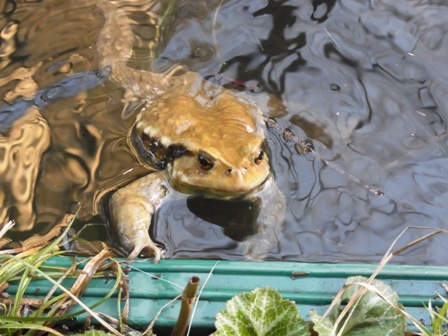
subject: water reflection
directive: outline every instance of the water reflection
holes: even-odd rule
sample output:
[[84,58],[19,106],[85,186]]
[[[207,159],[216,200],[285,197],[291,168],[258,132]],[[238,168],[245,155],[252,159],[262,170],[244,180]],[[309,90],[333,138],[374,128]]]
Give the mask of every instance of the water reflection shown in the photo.
[[[218,84],[245,91],[261,104],[268,105],[262,95],[268,93],[280,99],[282,104],[262,107],[273,116],[281,131],[269,128],[268,135],[274,173],[287,202],[285,219],[277,243],[268,254],[269,259],[340,262],[345,261],[376,262],[400,232],[408,225],[446,228],[448,189],[447,133],[448,95],[446,56],[448,52],[448,7],[444,2],[343,0],[337,1],[180,1],[170,12],[162,1],[157,7],[145,1],[126,0],[121,3],[135,22],[135,56],[131,65],[143,69],[150,68],[149,58],[157,45],[152,67],[159,72],[179,62]],[[92,200],[101,199],[103,191],[145,173],[128,150],[124,136],[135,114],[131,112],[138,101],[110,82],[100,85],[102,79],[91,85],[76,80],[98,75],[95,41],[103,21],[91,4],[46,0],[17,5],[15,1],[6,2],[2,7],[0,61],[2,106],[0,111],[2,175],[0,220],[15,217],[25,231],[37,216],[36,230],[44,231],[61,220],[77,201],[83,201],[81,224],[99,221]],[[237,239],[207,217],[194,215],[184,199],[160,210],[153,231],[157,240],[167,247],[167,257],[219,257],[239,259],[243,253]],[[21,183],[14,182],[13,172],[17,172],[17,156],[6,154],[13,146],[12,131],[17,132],[40,113],[48,127],[48,142],[44,137],[22,140],[20,150],[41,158],[32,160],[32,168],[27,168]],[[445,264],[443,237],[439,236],[416,246],[395,261],[420,264]],[[315,152],[297,151],[297,140],[312,142]],[[166,13],[161,36],[156,35],[157,11]],[[64,95],[55,89],[55,83],[68,83],[77,88]],[[414,230],[406,233],[400,241],[407,242],[427,232]],[[39,105],[39,97],[51,97],[56,98]],[[296,134],[293,140],[285,136],[284,129]],[[32,181],[38,176],[34,200]],[[383,197],[371,190],[383,191]]]

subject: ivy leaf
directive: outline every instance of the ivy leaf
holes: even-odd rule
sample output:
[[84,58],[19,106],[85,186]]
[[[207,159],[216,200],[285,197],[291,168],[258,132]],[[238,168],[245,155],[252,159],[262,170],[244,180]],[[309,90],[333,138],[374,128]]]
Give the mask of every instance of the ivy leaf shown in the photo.
[[218,336],[274,336],[279,335],[310,336],[307,323],[299,316],[299,312],[294,302],[283,299],[277,290],[271,289],[266,287],[256,289],[251,292],[246,292],[236,296],[227,302],[226,309],[217,314],[215,324],[217,331],[211,335]]
[[[392,306],[373,291],[369,290],[363,295],[351,313],[349,317],[342,319],[341,323],[336,327],[334,323],[345,306],[341,302],[347,302],[354,296],[357,291],[363,287],[360,283],[366,283],[368,278],[362,277],[349,277],[345,283],[346,289],[340,298],[336,303],[329,317],[325,318],[320,316],[314,311],[309,312],[314,325],[314,330],[321,336],[328,336],[332,334],[333,329],[336,329],[334,335],[339,332],[344,323],[346,323],[345,329],[341,334],[345,336],[368,336],[372,335],[399,336],[403,336],[406,325],[405,317],[401,314]],[[378,280],[373,280],[370,286],[373,287],[393,304],[398,305],[398,295],[390,286]]]

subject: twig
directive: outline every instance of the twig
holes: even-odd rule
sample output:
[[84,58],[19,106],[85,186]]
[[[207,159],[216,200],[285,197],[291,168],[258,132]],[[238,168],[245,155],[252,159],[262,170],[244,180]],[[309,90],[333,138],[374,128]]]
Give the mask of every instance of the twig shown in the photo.
[[170,305],[181,297],[181,294],[180,294],[173,299],[162,306],[154,317],[152,321],[147,328],[142,334],[142,335],[146,335],[153,327],[158,318],[162,312],[166,307]]
[[324,28],[325,31],[330,38],[337,47],[340,48],[339,44],[337,42],[329,32],[327,29],[328,28]]
[[194,317],[198,303],[201,297],[203,291],[208,282],[212,275],[215,269],[220,261],[218,260],[217,260],[209,272],[197,296],[197,299],[194,306],[191,319],[189,325],[188,331],[187,332],[187,336],[191,335],[190,334],[192,323],[192,321]]
[[182,294],[182,302],[181,307],[177,321],[175,326],[171,334],[173,336],[184,336],[187,329],[193,305],[194,305],[196,293],[199,285],[200,278],[196,276],[190,277],[190,279]]
[[216,33],[217,19],[220,8],[221,9],[223,2],[223,0],[221,0],[217,7],[215,12],[214,12],[212,24],[212,34],[214,46],[216,47],[216,55],[218,59],[221,58],[220,52],[219,50],[217,38]]
[[448,285],[444,282],[442,283],[441,284],[442,288],[448,293]]

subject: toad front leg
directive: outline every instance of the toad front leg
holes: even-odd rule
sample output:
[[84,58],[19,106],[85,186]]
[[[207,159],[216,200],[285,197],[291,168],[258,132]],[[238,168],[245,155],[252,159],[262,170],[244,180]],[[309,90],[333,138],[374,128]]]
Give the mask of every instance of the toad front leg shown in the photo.
[[109,202],[110,215],[110,219],[122,247],[129,253],[128,260],[133,260],[141,253],[154,255],[153,263],[157,263],[161,257],[161,249],[150,239],[148,231],[151,223],[151,219],[157,208],[168,192],[167,188],[163,185],[167,178],[165,172],[156,172],[143,177],[116,191],[112,196]]

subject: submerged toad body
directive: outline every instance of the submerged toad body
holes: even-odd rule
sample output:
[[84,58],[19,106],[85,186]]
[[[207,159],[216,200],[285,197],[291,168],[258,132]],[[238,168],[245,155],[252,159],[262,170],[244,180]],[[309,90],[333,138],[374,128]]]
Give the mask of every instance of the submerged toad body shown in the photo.
[[117,231],[121,246],[129,253],[128,259],[133,259],[141,253],[154,255],[154,263],[160,259],[161,253],[159,248],[151,241],[148,232],[152,216],[171,188],[184,193],[201,195],[207,197],[230,199],[249,195],[260,188],[270,176],[269,164],[265,149],[264,123],[261,111],[253,104],[227,90],[208,84],[196,74],[187,72],[179,76],[163,75],[126,67],[126,63],[132,52],[132,34],[128,19],[123,11],[114,7],[105,1],[100,1],[99,5],[107,19],[99,38],[98,45],[102,66],[111,68],[111,78],[147,101],[146,107],[137,117],[134,125],[129,133],[129,143],[142,164],[157,171],[135,181],[113,193],[109,202],[110,216],[111,221]]

